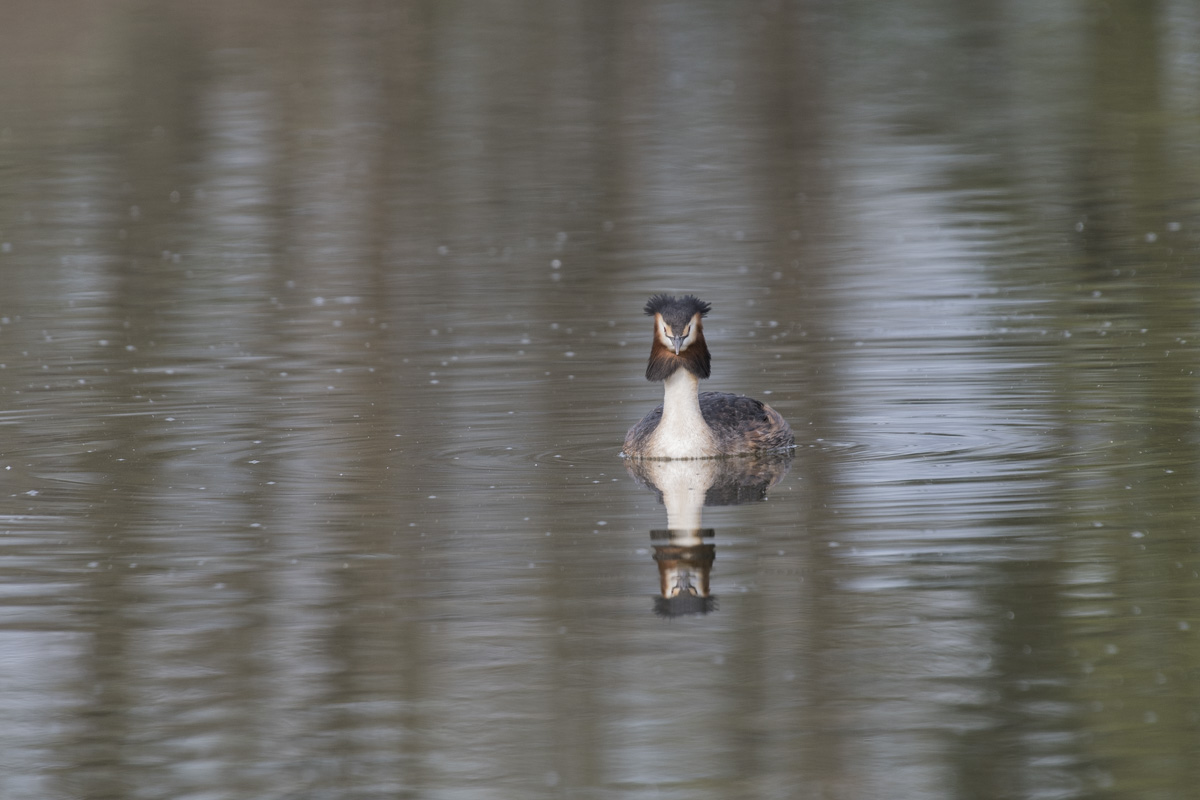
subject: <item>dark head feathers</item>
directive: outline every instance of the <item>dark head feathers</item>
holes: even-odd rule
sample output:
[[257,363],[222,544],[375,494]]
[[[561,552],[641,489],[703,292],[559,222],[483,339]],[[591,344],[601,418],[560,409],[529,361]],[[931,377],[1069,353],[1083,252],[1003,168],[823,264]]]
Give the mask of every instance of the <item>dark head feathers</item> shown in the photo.
[[[652,381],[666,380],[678,369],[685,369],[700,378],[708,378],[710,374],[710,355],[704,340],[700,325],[697,321],[693,342],[677,354],[664,343],[656,329],[645,378]],[[670,328],[673,335],[682,339],[684,332],[697,314],[703,317],[710,309],[710,305],[691,294],[679,298],[663,294],[651,296],[645,307],[646,314],[652,316],[658,313]]]
[[711,305],[690,294],[678,298],[667,294],[655,294],[649,299],[644,308],[646,315],[651,316],[661,314],[666,321],[673,326],[686,324],[697,313],[703,317],[710,311]]

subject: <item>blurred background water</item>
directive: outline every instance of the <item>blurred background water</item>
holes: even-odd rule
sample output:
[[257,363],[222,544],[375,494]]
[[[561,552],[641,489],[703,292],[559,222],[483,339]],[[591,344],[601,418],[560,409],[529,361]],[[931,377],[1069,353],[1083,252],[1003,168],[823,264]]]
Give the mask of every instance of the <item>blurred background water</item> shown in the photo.
[[[796,2],[110,2],[14,0],[0,8],[0,788],[3,798],[1190,798],[1200,783],[1200,607],[1197,308],[1200,273],[1200,7],[1184,0]],[[704,508],[715,609],[670,619],[655,613],[663,504],[617,457],[625,430],[661,398],[642,377],[650,329],[640,306],[655,291],[693,292],[714,304],[706,327],[715,365],[708,387],[765,398],[794,425],[799,449],[764,501]]]

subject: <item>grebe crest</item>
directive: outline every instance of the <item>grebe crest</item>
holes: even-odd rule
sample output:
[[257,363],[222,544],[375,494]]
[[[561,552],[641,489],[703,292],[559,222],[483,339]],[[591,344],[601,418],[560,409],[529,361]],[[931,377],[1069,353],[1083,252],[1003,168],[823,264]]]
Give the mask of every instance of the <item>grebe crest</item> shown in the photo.
[[795,445],[791,428],[774,409],[752,398],[724,393],[698,391],[699,380],[709,378],[711,359],[704,336],[702,321],[712,306],[691,294],[678,297],[657,293],[645,304],[644,313],[654,318],[652,346],[646,370],[646,380],[664,382],[664,403],[650,412],[627,433],[623,454],[636,458],[686,459],[755,454],[786,449]]

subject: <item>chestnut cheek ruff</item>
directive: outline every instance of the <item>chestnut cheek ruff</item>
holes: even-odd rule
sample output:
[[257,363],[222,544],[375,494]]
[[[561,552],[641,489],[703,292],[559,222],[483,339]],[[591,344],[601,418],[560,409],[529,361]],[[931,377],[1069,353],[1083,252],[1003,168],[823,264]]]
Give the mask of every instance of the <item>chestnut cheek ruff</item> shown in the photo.
[[701,334],[694,343],[678,355],[655,338],[646,369],[646,378],[650,381],[663,381],[670,377],[678,368],[685,368],[700,379],[709,378],[711,357]]

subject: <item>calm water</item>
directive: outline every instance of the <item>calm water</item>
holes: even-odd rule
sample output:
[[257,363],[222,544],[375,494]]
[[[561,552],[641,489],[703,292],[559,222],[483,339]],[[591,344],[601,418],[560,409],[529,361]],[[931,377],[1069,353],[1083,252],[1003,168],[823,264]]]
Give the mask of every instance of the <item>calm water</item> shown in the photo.
[[[819,2],[607,4],[567,3],[9,3],[0,37],[0,793],[5,799],[88,798],[1190,798],[1200,783],[1200,383],[1200,14],[1192,2]],[[625,430],[661,398],[641,377],[650,333],[640,306],[653,291],[695,292],[715,306],[706,328],[715,363],[709,387],[763,397],[790,419],[800,443],[792,460],[734,475],[702,464],[634,475],[617,455]],[[671,604],[661,589],[680,568],[711,596]]]

